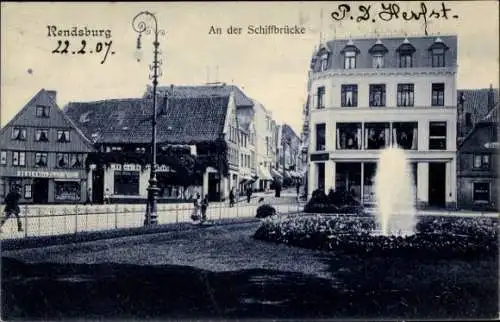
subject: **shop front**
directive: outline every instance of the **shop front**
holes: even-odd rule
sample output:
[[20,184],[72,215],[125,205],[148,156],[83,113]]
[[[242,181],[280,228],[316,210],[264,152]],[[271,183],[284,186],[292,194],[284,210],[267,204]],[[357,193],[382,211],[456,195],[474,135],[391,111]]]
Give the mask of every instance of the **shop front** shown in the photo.
[[86,173],[82,170],[74,171],[65,171],[51,170],[47,171],[35,170],[14,170],[5,172],[1,179],[0,186],[1,193],[3,198],[15,185],[21,187],[21,203],[38,204],[74,204],[84,202],[86,197],[87,181]]

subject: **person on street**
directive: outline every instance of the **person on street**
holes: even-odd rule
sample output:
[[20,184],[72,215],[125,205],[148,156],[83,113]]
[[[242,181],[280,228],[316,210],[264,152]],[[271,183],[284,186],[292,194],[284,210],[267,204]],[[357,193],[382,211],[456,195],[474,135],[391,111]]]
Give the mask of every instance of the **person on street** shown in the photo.
[[84,204],[85,205],[89,204],[92,205],[92,190],[90,186],[87,190],[87,196],[86,200]]
[[206,213],[209,204],[208,200],[208,196],[206,195],[205,195],[201,203],[201,221],[202,223],[206,221],[207,220]]
[[250,186],[248,187],[247,188],[246,194],[247,196],[247,203],[250,203],[252,192],[252,190]]
[[191,216],[192,221],[196,221],[200,219],[200,213],[199,215],[201,204],[201,200],[200,195],[198,192],[194,201],[194,205],[193,212]]
[[107,188],[105,189],[104,202],[106,204],[110,204],[110,195],[109,188]]
[[10,217],[11,215],[15,215],[17,219],[18,230],[19,232],[23,231],[22,226],[21,220],[19,216],[20,211],[19,202],[21,195],[19,191],[21,187],[13,186],[11,190],[7,195],[4,200],[5,207],[4,212],[5,216],[0,223],[0,233],[1,229],[5,223]]
[[234,207],[235,200],[234,187],[233,187],[230,192],[229,197],[229,205],[230,207]]

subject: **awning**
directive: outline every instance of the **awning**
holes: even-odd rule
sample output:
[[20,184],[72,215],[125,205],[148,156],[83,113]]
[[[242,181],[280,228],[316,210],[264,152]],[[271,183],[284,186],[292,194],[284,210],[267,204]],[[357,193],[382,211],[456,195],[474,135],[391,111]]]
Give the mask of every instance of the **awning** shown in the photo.
[[252,179],[248,176],[240,176],[239,179],[239,183],[242,184]]
[[272,167],[270,171],[270,172],[273,178],[276,179],[281,179],[282,177],[282,175],[274,169]]
[[271,174],[267,168],[263,166],[259,166],[258,170],[258,174],[261,180],[273,180],[273,178]]

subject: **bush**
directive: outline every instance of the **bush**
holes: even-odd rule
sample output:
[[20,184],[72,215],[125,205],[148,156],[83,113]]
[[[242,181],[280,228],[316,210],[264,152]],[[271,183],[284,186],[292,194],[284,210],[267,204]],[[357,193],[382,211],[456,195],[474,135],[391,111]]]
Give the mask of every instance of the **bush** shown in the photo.
[[331,190],[327,196],[323,191],[318,189],[319,190],[314,191],[311,198],[304,208],[304,213],[318,213],[341,214],[353,214],[360,215],[364,214],[364,208],[362,205],[352,194],[345,191],[335,191]]
[[263,204],[265,205],[262,205],[257,208],[256,215],[257,218],[264,218],[272,216],[276,214],[276,212],[275,208],[267,204]]
[[366,254],[381,256],[405,256],[426,258],[492,256],[498,254],[497,243],[498,232],[497,234],[498,221],[492,218],[428,217],[422,217],[416,227],[417,233],[413,235],[404,237],[372,235],[373,231],[376,227],[374,217],[358,217],[341,215],[329,216],[291,215],[277,220],[272,218],[264,221],[253,236],[257,239],[286,244],[293,246],[334,251],[341,253]]

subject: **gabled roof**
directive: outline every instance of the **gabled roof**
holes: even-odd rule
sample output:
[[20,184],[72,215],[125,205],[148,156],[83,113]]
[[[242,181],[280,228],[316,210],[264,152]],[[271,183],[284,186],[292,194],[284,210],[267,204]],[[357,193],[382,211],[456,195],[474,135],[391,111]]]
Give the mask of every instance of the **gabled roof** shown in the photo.
[[[483,142],[479,139],[487,136],[490,140],[494,140],[498,141],[497,133],[499,124],[498,119],[498,115],[499,103],[497,102],[496,106],[491,109],[479,122],[475,124],[471,131],[467,134],[463,140],[459,145],[460,149],[466,149],[467,151],[474,150],[475,152],[485,150],[484,143],[488,142]],[[485,133],[478,133],[483,132]]]
[[[116,99],[93,102],[74,102],[67,105],[64,112],[80,127],[85,135],[97,143],[114,144],[132,143],[143,144],[151,142],[151,134],[152,100],[145,98],[134,98],[130,99]],[[215,96],[211,97],[183,98],[177,97],[173,99],[158,101],[157,109],[158,113],[157,122],[157,141],[161,143],[184,144],[212,141],[218,138],[223,131],[230,96]]]
[[[463,95],[464,100],[461,109],[464,114],[469,113],[471,118],[472,124],[476,124],[487,115],[490,110],[491,112],[491,106],[488,106],[488,96],[491,90],[492,91],[493,97],[493,104],[498,104],[499,100],[499,89],[492,89],[484,88],[482,89],[461,89],[457,90],[457,100],[458,104],[461,104],[461,96]],[[463,118],[458,118],[458,125],[459,131],[458,135],[462,134],[462,137],[468,134],[464,132],[466,130]]]
[[[219,96],[229,96],[233,91],[236,107],[245,106],[253,106],[254,104],[252,100],[244,94],[240,88],[234,85],[218,84],[210,85],[177,86],[161,86],[156,89],[159,96],[172,95],[172,91],[175,97],[182,97],[189,98]],[[149,97],[152,92],[152,87],[148,85],[144,97]]]

